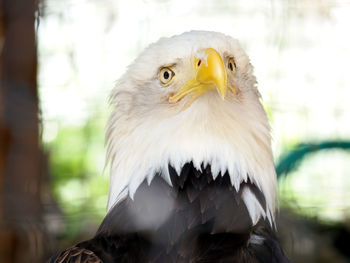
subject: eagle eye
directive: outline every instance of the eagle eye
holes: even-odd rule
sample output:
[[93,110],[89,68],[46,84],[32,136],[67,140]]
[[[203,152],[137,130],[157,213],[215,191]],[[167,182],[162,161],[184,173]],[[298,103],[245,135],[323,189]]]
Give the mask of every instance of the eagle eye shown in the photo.
[[236,64],[233,57],[229,57],[228,61],[228,65],[227,63],[229,69],[230,69],[231,72],[235,72],[236,68]]
[[171,69],[167,67],[164,67],[160,69],[159,74],[159,78],[160,82],[164,85],[168,84],[172,80],[175,75],[175,74]]

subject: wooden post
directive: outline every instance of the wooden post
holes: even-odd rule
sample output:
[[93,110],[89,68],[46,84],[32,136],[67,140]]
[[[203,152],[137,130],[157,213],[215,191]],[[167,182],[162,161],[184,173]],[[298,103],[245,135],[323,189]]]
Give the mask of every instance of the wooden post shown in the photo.
[[38,5],[37,0],[0,0],[0,141],[0,262],[8,263],[17,262],[43,262],[43,239],[44,229],[42,217],[41,192],[42,165],[41,164],[42,156],[39,145],[39,129],[37,84],[36,80],[37,70],[37,56],[35,30],[35,14]]

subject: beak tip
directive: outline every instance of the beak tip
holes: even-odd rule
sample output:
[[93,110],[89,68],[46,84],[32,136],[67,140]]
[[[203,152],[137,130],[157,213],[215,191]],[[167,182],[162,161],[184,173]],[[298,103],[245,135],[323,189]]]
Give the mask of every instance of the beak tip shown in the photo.
[[224,88],[217,88],[217,91],[222,100],[225,100],[226,94],[226,87]]

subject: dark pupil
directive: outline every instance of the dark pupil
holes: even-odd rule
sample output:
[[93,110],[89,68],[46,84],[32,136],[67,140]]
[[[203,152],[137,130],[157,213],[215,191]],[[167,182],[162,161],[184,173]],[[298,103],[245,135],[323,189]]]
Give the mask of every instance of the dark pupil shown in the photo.
[[230,70],[233,71],[233,66],[231,62],[230,61],[229,66]]
[[163,74],[164,78],[164,79],[168,79],[169,77],[170,76],[168,71],[164,72],[164,76]]

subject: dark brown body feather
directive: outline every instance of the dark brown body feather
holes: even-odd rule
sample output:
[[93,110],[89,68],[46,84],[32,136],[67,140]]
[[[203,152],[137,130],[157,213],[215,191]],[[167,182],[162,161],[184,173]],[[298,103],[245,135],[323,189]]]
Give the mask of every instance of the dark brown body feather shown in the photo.
[[[204,168],[200,171],[196,170],[190,162],[183,167],[180,175],[170,166],[169,171],[173,187],[171,187],[160,176],[156,175],[149,186],[145,181],[137,190],[133,199],[127,198],[120,202],[111,210],[102,223],[96,235],[93,239],[81,243],[71,250],[66,250],[49,262],[113,262],[137,263],[150,262],[154,263],[175,262],[179,263],[240,262],[254,263],[263,262],[270,263],[289,262],[285,256],[275,235],[273,227],[263,219],[257,224],[253,226],[247,209],[241,197],[243,188],[248,187],[254,193],[264,209],[266,205],[264,196],[256,186],[248,181],[241,184],[239,192],[232,187],[228,174],[220,175],[214,181],[209,167]],[[81,254],[89,254],[90,256],[77,261],[77,248],[81,249]],[[90,258],[96,256],[95,261]]]

